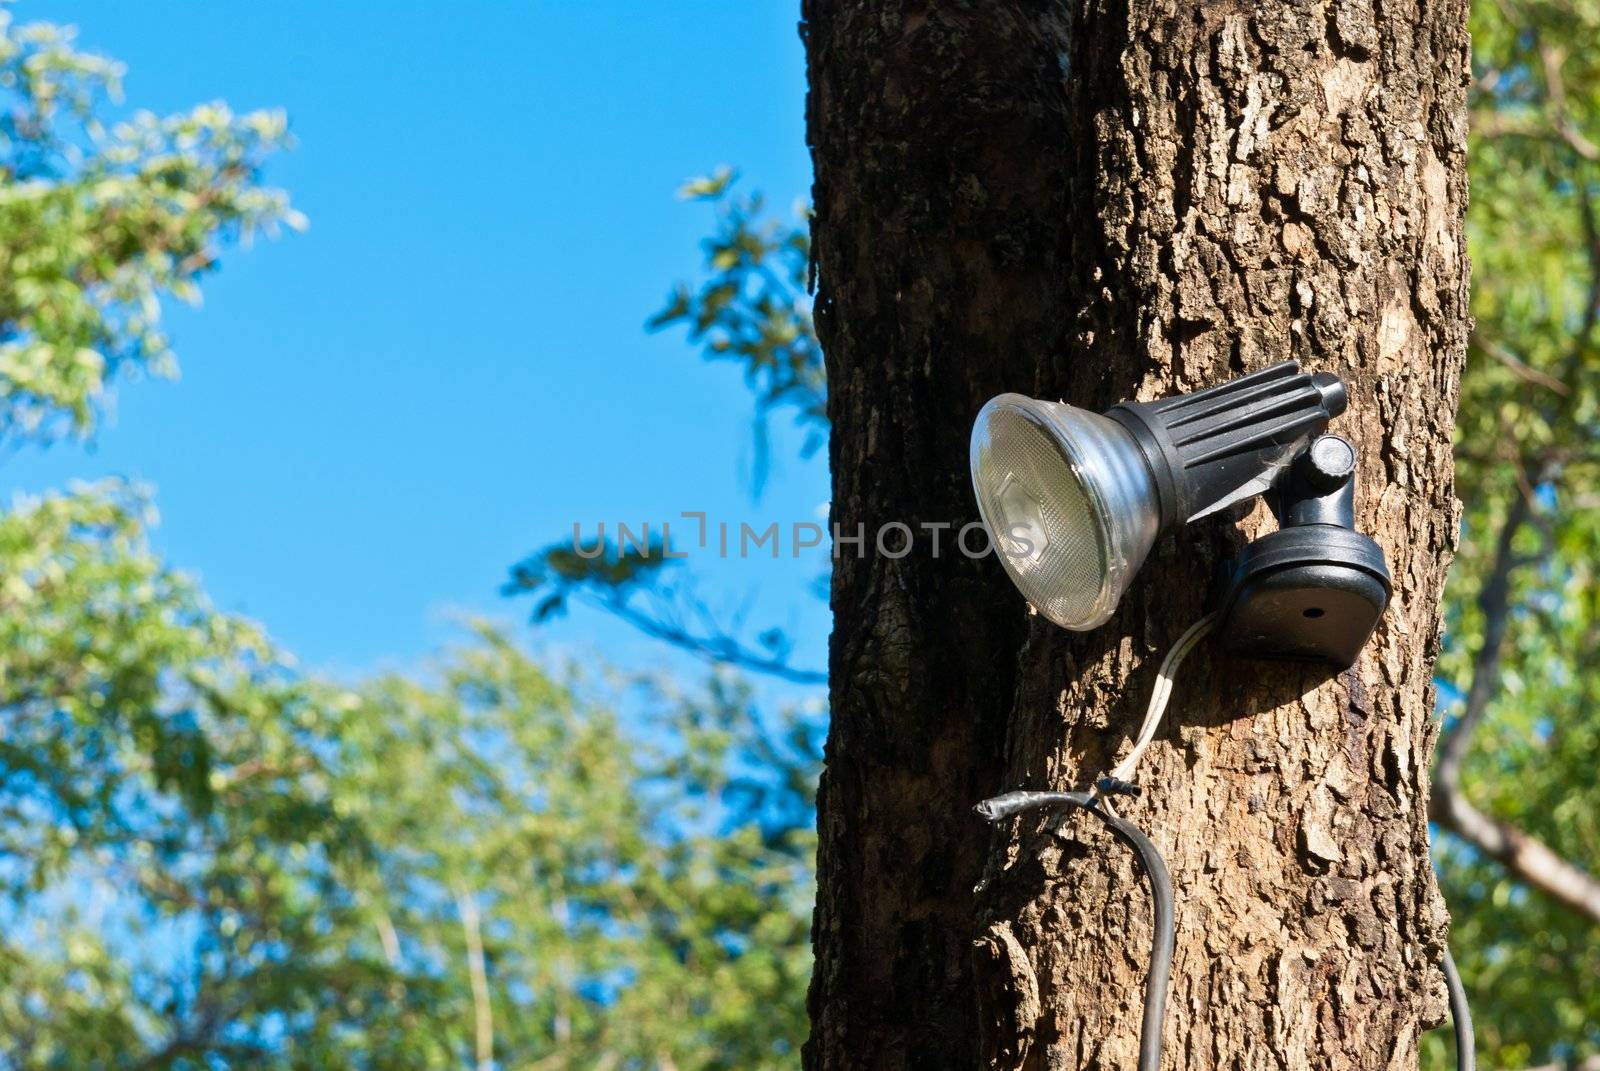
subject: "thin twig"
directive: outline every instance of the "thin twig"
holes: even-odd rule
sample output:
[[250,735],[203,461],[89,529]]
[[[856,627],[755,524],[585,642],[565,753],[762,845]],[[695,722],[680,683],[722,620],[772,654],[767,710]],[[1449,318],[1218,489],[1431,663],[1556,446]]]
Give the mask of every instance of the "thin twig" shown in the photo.
[[401,949],[398,933],[388,913],[380,910],[377,917],[376,924],[386,960],[391,968],[398,970],[401,966]]
[[716,663],[732,665],[777,677],[799,684],[809,685],[826,684],[827,672],[789,665],[786,659],[760,653],[742,644],[729,632],[708,628],[704,634],[697,634],[664,616],[653,616],[628,602],[626,597],[585,593],[597,605],[645,634]]
[[1483,351],[1506,367],[1519,378],[1527,382],[1543,387],[1563,396],[1570,394],[1570,388],[1558,379],[1531,366],[1498,342],[1480,337],[1476,342]]

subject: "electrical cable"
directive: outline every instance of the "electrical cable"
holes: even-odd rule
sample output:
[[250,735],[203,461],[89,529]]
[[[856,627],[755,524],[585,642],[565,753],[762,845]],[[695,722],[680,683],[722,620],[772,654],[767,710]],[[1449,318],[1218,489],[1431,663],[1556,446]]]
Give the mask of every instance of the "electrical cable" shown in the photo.
[[[1154,932],[1141,1027],[1138,1071],[1159,1071],[1163,1039],[1163,1023],[1174,945],[1174,896],[1170,873],[1157,847],[1140,828],[1118,815],[1107,796],[1112,793],[1139,795],[1141,790],[1131,779],[1146,748],[1153,740],[1172,693],[1176,671],[1193,648],[1211,631],[1217,615],[1208,613],[1181,635],[1159,665],[1156,682],[1140,730],[1128,755],[1087,793],[1015,791],[988,799],[976,805],[976,813],[991,823],[1030,810],[1048,807],[1078,807],[1094,815],[1135,852],[1151,885]],[[1475,1041],[1469,1006],[1461,978],[1447,947],[1443,962],[1455,1039],[1457,1071],[1475,1071]]]
[[1475,1038],[1468,1002],[1463,983],[1450,951],[1446,947],[1443,959],[1443,970],[1447,984],[1455,1042],[1457,1071],[1475,1071]]
[[1133,774],[1145,750],[1153,740],[1172,693],[1176,671],[1190,652],[1210,631],[1216,620],[1215,613],[1202,616],[1182,634],[1162,660],[1141,727],[1131,751],[1113,770],[1109,776],[1112,781],[1131,785]]
[[1132,749],[1108,776],[1100,778],[1088,793],[1015,791],[986,800],[975,807],[979,815],[992,822],[1034,808],[1074,806],[1090,812],[1136,852],[1152,889],[1154,933],[1141,1028],[1139,1071],[1158,1071],[1163,1040],[1163,1023],[1175,936],[1173,890],[1169,871],[1157,847],[1141,829],[1119,815],[1107,797],[1113,793],[1136,795],[1141,791],[1130,779],[1144,752],[1153,739],[1172,694],[1176,671],[1190,652],[1210,631],[1217,615],[1208,613],[1188,628],[1173,645],[1160,664],[1155,685]]
[[1142,865],[1152,891],[1154,939],[1146,979],[1138,1071],[1158,1071],[1161,1062],[1163,1024],[1174,944],[1174,898],[1170,873],[1156,846],[1142,830],[1103,806],[1103,802],[1085,793],[1016,791],[982,801],[975,809],[979,815],[991,822],[1035,808],[1075,806],[1091,813],[1134,850]]

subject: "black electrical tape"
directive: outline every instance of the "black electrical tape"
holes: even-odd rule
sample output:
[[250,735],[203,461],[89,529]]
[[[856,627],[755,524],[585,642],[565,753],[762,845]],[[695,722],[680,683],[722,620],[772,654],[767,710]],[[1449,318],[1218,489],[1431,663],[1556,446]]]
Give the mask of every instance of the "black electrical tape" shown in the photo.
[[1138,1071],[1158,1071],[1161,1060],[1163,1022],[1174,947],[1174,898],[1170,874],[1156,846],[1137,826],[1104,810],[1087,794],[1064,792],[1037,792],[1017,791],[986,800],[974,808],[979,815],[991,822],[1035,808],[1073,806],[1086,810],[1097,817],[1120,839],[1131,847],[1140,860],[1151,887],[1154,910],[1154,938],[1146,982]]

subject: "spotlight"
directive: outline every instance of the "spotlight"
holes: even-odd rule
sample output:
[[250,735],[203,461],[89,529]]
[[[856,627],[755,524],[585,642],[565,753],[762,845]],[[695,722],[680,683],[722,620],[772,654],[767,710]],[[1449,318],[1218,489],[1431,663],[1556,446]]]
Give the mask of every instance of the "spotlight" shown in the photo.
[[1387,604],[1391,586],[1380,548],[1353,529],[1354,448],[1345,440],[1322,432],[1348,405],[1344,383],[1332,373],[1305,374],[1290,360],[1204,390],[1143,403],[1126,401],[1099,415],[1065,404],[1005,393],[986,404],[978,415],[971,442],[972,478],[981,513],[1008,575],[1038,612],[1069,630],[1091,630],[1107,621],[1158,536],[1259,494],[1272,492],[1281,528],[1248,546],[1222,587],[1218,628],[1225,647],[1251,656],[1313,659],[1349,665]]

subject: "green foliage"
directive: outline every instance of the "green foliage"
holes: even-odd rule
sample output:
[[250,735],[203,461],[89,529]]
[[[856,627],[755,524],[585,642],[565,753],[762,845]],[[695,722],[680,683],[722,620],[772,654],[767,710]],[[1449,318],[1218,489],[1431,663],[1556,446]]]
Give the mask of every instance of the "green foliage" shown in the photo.
[[200,300],[196,281],[215,266],[218,243],[282,225],[305,226],[283,193],[258,184],[262,160],[287,140],[284,115],[263,111],[235,117],[221,102],[200,106],[185,114],[159,118],[144,111],[107,129],[99,114],[120,92],[121,65],[74,48],[71,31],[47,24],[14,25],[9,11],[0,9],[0,350],[0,418],[10,436],[50,433],[58,422],[79,433],[89,431],[108,379],[123,367],[170,376],[176,366],[160,324],[159,297],[166,292],[191,303]]
[[[502,636],[481,629],[478,642],[453,656],[438,688],[394,678],[376,683],[341,733],[351,773],[337,796],[385,849],[364,879],[394,928],[393,961],[426,979],[436,963],[466,963],[460,898],[477,901],[493,1005],[495,1052],[502,1065],[584,1069],[599,1066],[772,1067],[792,1064],[804,1028],[799,1000],[810,965],[805,941],[812,846],[809,791],[776,806],[793,781],[775,776],[786,767],[808,787],[816,754],[768,734],[738,684],[718,677],[707,697],[673,699],[645,684],[646,716],[628,721],[556,684]],[[762,771],[753,798],[731,772],[739,763]],[[459,975],[450,992],[466,993]]]
[[501,635],[485,628],[445,661],[432,685],[391,676],[345,691],[292,674],[251,626],[210,611],[189,584],[161,569],[144,544],[138,500],[113,488],[30,503],[0,523],[0,565],[8,579],[0,622],[6,631],[4,832],[5,894],[16,916],[0,946],[0,1033],[9,1067],[174,1067],[459,1068],[472,1057],[477,1032],[471,944],[481,942],[493,1051],[504,1066],[761,1068],[790,1065],[802,1033],[815,745],[806,733],[767,727],[738,683],[719,676],[706,697],[673,696],[648,680],[634,685],[630,719],[552,679]]
[[654,638],[690,652],[720,666],[745,668],[803,684],[825,684],[824,672],[794,666],[791,661],[793,643],[784,630],[770,627],[757,632],[752,640],[745,639],[742,619],[726,625],[696,593],[693,576],[675,567],[679,560],[667,557],[668,545],[661,535],[645,532],[639,542],[605,540],[603,528],[596,543],[586,546],[575,529],[572,541],[554,543],[513,565],[501,593],[510,596],[536,596],[532,622],[542,624],[566,612],[575,600],[587,601]]
[[[758,715],[739,681],[721,673],[694,696],[649,679],[626,685],[556,680],[496,631],[482,627],[429,673],[340,686],[303,675],[251,623],[214,611],[193,584],[160,563],[146,542],[152,512],[142,492],[114,483],[18,502],[0,516],[0,1067],[11,1069],[394,1068],[756,1068],[793,1066],[803,1029],[817,752],[814,715]],[[0,434],[15,441],[90,430],[116,371],[172,371],[158,316],[163,295],[189,300],[223,245],[275,224],[302,225],[281,194],[258,184],[263,157],[284,140],[284,120],[271,112],[235,117],[220,103],[164,120],[142,114],[106,130],[120,67],[74,48],[69,32],[50,26],[16,27],[0,13]]]
[[514,565],[502,592],[507,595],[538,595],[532,619],[539,624],[565,612],[572,598],[587,593],[624,603],[635,591],[654,587],[663,568],[671,563],[664,540],[658,535],[637,544],[600,539],[593,545],[583,545],[576,529],[572,541],[554,544]]
[[806,434],[801,450],[809,455],[825,441],[827,427],[825,374],[820,350],[814,334],[808,288],[809,236],[807,227],[764,218],[765,204],[759,193],[741,197],[732,193],[735,173],[724,166],[709,176],[690,180],[678,191],[681,197],[711,203],[716,212],[714,232],[703,242],[705,277],[696,288],[678,283],[665,306],[646,323],[651,331],[685,325],[690,342],[701,347],[706,358],[739,363],[756,400],[756,485],[760,487],[768,463],[768,418],[775,409],[791,408]]
[[[1600,339],[1596,335],[1600,285],[1600,3],[1558,0],[1488,0],[1474,5],[1472,30],[1477,83],[1472,100],[1470,247],[1474,263],[1474,331],[1464,383],[1457,440],[1458,493],[1464,503],[1463,539],[1447,592],[1447,635],[1439,667],[1447,734],[1465,708],[1489,624],[1484,595],[1496,573],[1497,547],[1511,519],[1503,659],[1487,676],[1485,718],[1473,733],[1461,777],[1467,796],[1484,813],[1517,826],[1591,873],[1600,868],[1600,794],[1592,770],[1600,745],[1600,679],[1595,676],[1600,619],[1594,562],[1600,554],[1600,499],[1593,494],[1600,461]],[[1600,927],[1557,904],[1452,836],[1440,835],[1437,861],[1454,920],[1452,944],[1472,997],[1482,1058],[1491,1066],[1513,1068],[1600,1052]],[[1451,1067],[1442,1038],[1436,1038],[1430,1067]]]
[[[316,689],[290,675],[252,625],[213,613],[188,582],[161,567],[144,543],[144,504],[127,490],[110,485],[22,504],[0,520],[1,707],[6,729],[0,802],[3,893],[13,915],[0,948],[0,1032],[8,1067],[137,1067],[141,1052],[163,1067],[190,1045],[243,1057],[264,1044],[265,1018],[307,1011],[362,984],[360,966],[319,961],[320,930],[351,925],[322,868],[360,847],[362,834],[337,816],[317,751],[324,715]],[[291,979],[279,975],[285,953],[306,954]],[[230,1041],[207,1035],[226,1024]]]

